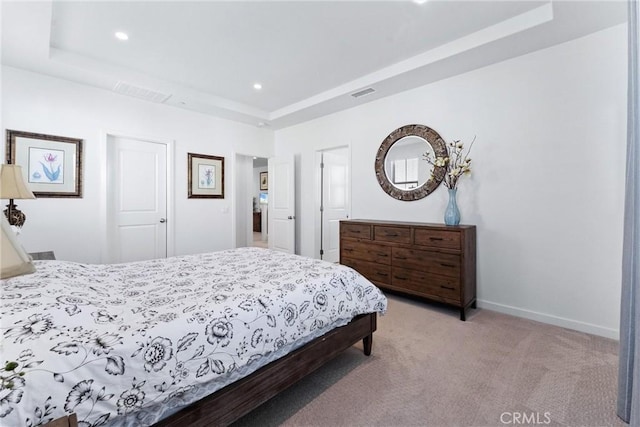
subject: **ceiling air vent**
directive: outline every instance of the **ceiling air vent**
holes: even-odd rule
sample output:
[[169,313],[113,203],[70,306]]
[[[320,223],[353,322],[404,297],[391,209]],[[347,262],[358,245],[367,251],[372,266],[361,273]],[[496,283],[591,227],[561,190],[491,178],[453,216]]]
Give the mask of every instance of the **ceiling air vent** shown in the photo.
[[136,86],[120,81],[119,81],[113,89],[116,92],[125,95],[130,96],[152,102],[158,103],[162,103],[169,99],[172,95],[158,92]]
[[370,87],[368,88],[367,88],[351,94],[352,97],[357,98],[370,94],[376,91],[374,89]]

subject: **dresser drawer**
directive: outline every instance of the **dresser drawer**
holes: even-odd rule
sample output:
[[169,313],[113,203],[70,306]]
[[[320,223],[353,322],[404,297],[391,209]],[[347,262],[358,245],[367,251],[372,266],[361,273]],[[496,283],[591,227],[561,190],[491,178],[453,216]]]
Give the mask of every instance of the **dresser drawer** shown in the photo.
[[421,229],[415,229],[415,244],[418,245],[441,248],[459,249],[461,248],[460,233],[456,231]]
[[390,265],[391,261],[391,247],[387,246],[373,244],[368,242],[364,242],[349,240],[342,240],[340,249],[341,253],[341,258],[347,258],[380,263]]
[[371,226],[364,224],[351,224],[342,222],[341,224],[340,231],[341,237],[353,238],[370,239],[372,238],[371,233]]
[[371,281],[377,283],[388,284],[392,281],[390,279],[391,277],[390,266],[378,263],[359,260],[348,258],[343,258],[341,263],[354,269]]
[[374,238],[376,241],[389,242],[411,244],[411,228],[398,227],[386,226],[374,226]]
[[405,289],[413,293],[417,293],[423,296],[442,301],[458,303],[460,300],[460,284],[459,279],[431,274],[421,271],[393,267],[392,272],[391,283],[393,287]]
[[394,266],[412,269],[451,277],[460,277],[461,265],[461,260],[459,255],[443,253],[431,251],[393,247],[392,251],[393,263]]

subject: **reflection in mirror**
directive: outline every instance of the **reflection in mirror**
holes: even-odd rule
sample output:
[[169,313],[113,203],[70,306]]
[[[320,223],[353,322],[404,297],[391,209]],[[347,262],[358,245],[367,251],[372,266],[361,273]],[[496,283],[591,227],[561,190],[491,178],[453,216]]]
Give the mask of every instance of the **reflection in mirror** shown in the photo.
[[438,133],[428,126],[414,124],[403,126],[390,133],[383,141],[376,156],[375,165],[376,177],[383,190],[392,197],[399,200],[409,201],[422,199],[435,190],[443,180],[446,169],[441,166],[433,166],[426,161],[424,155],[429,153],[432,158],[447,156],[446,145]]
[[419,187],[426,183],[431,176],[432,166],[424,160],[425,153],[429,153],[433,158],[433,150],[428,142],[419,136],[411,135],[402,138],[393,144],[388,151],[385,160],[385,171],[387,178],[392,184],[395,187],[402,190],[411,190]]

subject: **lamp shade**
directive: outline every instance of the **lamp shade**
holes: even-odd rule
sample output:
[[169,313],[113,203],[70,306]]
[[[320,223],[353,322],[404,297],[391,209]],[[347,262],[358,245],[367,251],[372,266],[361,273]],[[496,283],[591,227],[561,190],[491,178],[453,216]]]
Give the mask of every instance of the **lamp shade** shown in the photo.
[[21,166],[13,164],[2,164],[0,167],[0,199],[35,199],[34,195],[27,186],[24,179]]
[[35,269],[30,257],[18,242],[16,236],[8,222],[4,216],[0,215],[1,228],[0,243],[0,278],[3,279],[24,274],[33,273]]

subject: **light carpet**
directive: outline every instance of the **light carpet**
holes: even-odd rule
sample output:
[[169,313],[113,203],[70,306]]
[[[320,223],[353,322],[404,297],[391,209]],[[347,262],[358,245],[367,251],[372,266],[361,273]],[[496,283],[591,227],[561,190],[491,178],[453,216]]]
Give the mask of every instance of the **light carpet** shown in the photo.
[[617,341],[481,309],[471,310],[466,322],[458,321],[458,311],[390,295],[388,313],[378,319],[378,330],[374,335],[372,356],[363,356],[361,342],[317,371],[236,422],[235,427],[252,426],[495,426],[514,425],[579,426],[627,426],[615,414],[618,349]]

